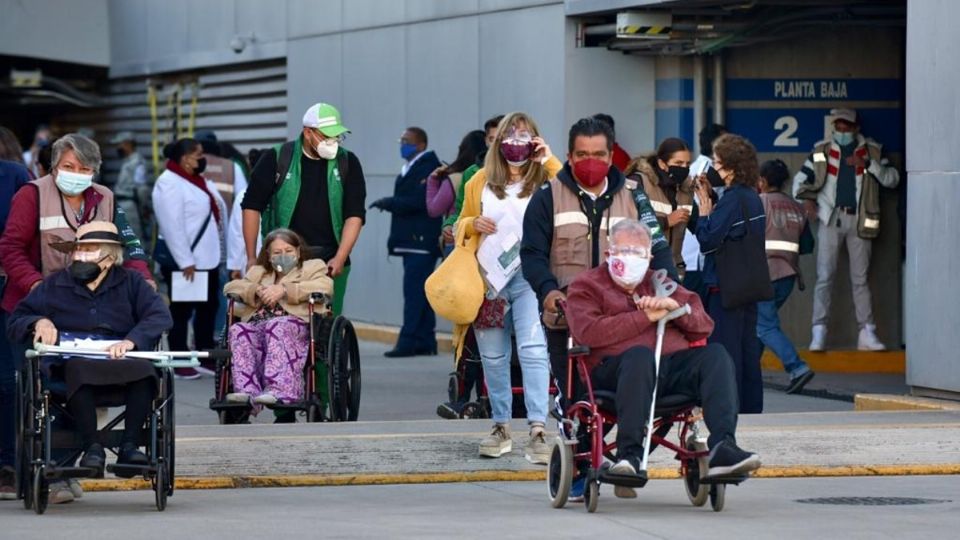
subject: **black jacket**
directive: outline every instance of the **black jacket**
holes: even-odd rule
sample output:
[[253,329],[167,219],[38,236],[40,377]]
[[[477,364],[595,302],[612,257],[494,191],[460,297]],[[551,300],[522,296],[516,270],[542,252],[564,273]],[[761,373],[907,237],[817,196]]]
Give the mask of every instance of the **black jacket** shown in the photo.
[[442,164],[431,149],[418,158],[405,175],[397,175],[393,196],[381,201],[380,207],[392,213],[390,235],[388,241],[388,248],[390,255],[402,255],[412,252],[421,252],[440,256],[439,243],[442,222],[442,218],[432,218],[428,215],[426,205],[426,178]]
[[115,265],[94,292],[74,280],[67,269],[58,272],[49,276],[20,303],[8,318],[7,334],[12,343],[28,344],[32,338],[34,324],[41,318],[50,319],[58,330],[111,336],[132,341],[136,346],[136,350],[148,351],[153,349],[163,332],[172,328],[173,321],[169,310],[158,293],[152,289],[138,273]]

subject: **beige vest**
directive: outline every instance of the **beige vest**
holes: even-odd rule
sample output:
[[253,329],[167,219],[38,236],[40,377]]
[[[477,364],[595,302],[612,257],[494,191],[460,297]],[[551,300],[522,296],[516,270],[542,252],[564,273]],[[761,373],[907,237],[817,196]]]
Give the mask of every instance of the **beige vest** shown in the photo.
[[[76,230],[81,224],[57,187],[52,176],[48,175],[32,182],[38,188],[40,249],[41,265],[41,272],[44,278],[69,266],[69,254],[59,252],[51,247],[51,242],[72,241],[76,239]],[[92,186],[103,198],[94,210],[88,212],[88,221],[113,221],[114,199],[112,192],[106,187],[95,184]]]
[[685,181],[683,185],[679,186],[676,193],[676,206],[672,204],[666,193],[659,185],[659,177],[649,165],[644,163],[646,167],[641,166],[638,170],[641,176],[644,190],[650,202],[664,235],[668,242],[673,256],[673,262],[682,275],[685,267],[682,251],[686,228],[686,224],[670,228],[668,225],[668,216],[679,207],[687,207],[692,213],[693,197],[690,180]]
[[223,158],[210,154],[205,154],[207,164],[202,176],[212,182],[223,198],[228,209],[232,208],[232,198],[234,194],[234,175],[235,165],[232,160]]
[[[553,202],[554,220],[553,236],[550,254],[551,271],[558,281],[561,288],[565,288],[581,273],[597,266],[600,261],[593,260],[593,241],[590,220],[583,210],[578,194],[570,189],[559,180],[555,178],[550,181]],[[604,213],[600,223],[599,251],[602,255],[608,245],[608,229],[623,219],[638,219],[637,209],[629,189],[625,187],[614,194],[609,208]]]
[[764,193],[760,195],[764,208],[766,227],[765,232],[765,246],[771,281],[799,274],[799,262],[800,240],[806,220],[802,207],[785,193]]

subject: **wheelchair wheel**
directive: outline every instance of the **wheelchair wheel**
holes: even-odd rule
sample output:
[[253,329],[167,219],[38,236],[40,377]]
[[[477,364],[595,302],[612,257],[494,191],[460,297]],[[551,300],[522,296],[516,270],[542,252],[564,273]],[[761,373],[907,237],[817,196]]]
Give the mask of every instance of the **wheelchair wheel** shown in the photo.
[[459,390],[460,380],[459,376],[457,372],[451,372],[448,379],[448,399],[450,403],[457,403],[459,400],[460,394]]
[[167,467],[165,463],[162,462],[158,464],[153,481],[153,487],[155,494],[155,502],[157,510],[162,512],[166,508],[168,493],[168,476]]
[[722,511],[725,503],[725,498],[726,484],[714,484],[710,486],[710,491],[709,496],[712,509],[716,512]]
[[[165,487],[164,506],[165,507],[166,496],[172,496],[174,490],[175,468],[175,426],[176,422],[175,411],[174,379],[172,370],[167,370],[165,373],[169,399],[167,401],[163,415],[164,442],[162,451],[164,480]],[[158,470],[158,477],[162,471]],[[157,507],[161,511],[164,509]]]
[[573,474],[573,452],[571,446],[565,443],[564,438],[556,437],[553,443],[547,469],[547,486],[552,508],[562,508],[567,502],[571,489]]
[[[708,458],[705,457],[687,460],[686,467],[686,474],[684,478],[684,483],[688,498],[693,506],[700,507],[706,503],[710,493],[710,485],[706,484],[701,484],[701,480],[706,473],[708,466]],[[695,435],[690,435],[687,439],[685,447],[688,451],[701,452],[708,450],[706,444],[696,440]]]
[[598,507],[599,493],[600,483],[588,476],[586,489],[584,491],[584,503],[588,513],[595,513]]
[[31,491],[33,500],[32,503],[33,509],[37,515],[42,515],[47,508],[49,497],[49,485],[45,477],[43,467],[39,467],[34,474],[32,481],[33,483]]
[[350,322],[345,317],[337,317],[333,323],[329,338],[328,353],[328,388],[330,417],[332,421],[356,421],[359,414],[359,409],[361,386],[359,348],[354,328]]

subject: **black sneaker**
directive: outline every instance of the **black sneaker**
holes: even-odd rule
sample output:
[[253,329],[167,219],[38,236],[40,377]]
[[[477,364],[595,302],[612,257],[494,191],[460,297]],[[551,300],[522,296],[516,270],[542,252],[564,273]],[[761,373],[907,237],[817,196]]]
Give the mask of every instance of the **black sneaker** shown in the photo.
[[[143,467],[149,465],[149,458],[139,448],[131,444],[124,444],[119,451],[116,464],[120,466],[132,466]],[[129,470],[117,470],[115,474],[119,477],[124,478],[131,478],[138,475],[134,472]]]
[[760,457],[756,454],[744,451],[731,442],[726,441],[720,443],[712,449],[709,455],[709,467],[706,476],[708,478],[744,475],[759,468],[761,464]]
[[807,371],[807,372],[797,377],[791,379],[790,383],[784,392],[787,394],[792,394],[800,392],[806,384],[810,382],[815,377],[815,372],[811,371]]
[[101,476],[105,465],[106,457],[105,452],[101,444],[95,443],[88,447],[79,463],[80,467],[90,468],[98,471]]
[[450,419],[460,419],[464,404],[459,402],[445,402],[438,405],[436,412],[441,418]]

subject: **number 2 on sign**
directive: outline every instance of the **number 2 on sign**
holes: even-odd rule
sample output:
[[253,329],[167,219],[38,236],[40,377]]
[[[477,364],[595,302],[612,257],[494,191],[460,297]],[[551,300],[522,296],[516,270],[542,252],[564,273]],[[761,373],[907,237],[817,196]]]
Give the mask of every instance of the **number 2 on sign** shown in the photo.
[[799,138],[794,136],[798,128],[798,122],[795,116],[783,116],[775,120],[774,129],[781,132],[774,141],[774,146],[789,147],[799,147]]

